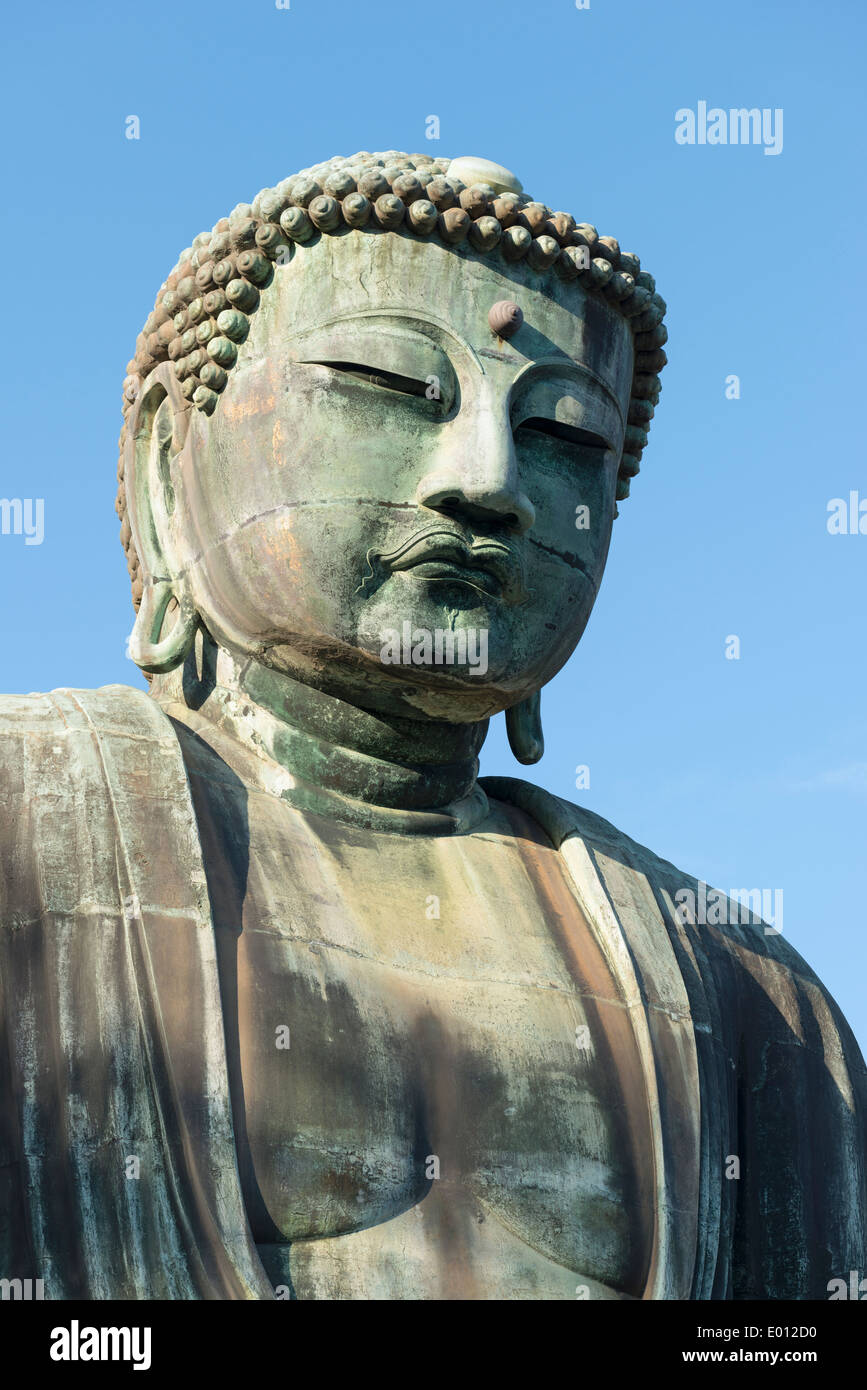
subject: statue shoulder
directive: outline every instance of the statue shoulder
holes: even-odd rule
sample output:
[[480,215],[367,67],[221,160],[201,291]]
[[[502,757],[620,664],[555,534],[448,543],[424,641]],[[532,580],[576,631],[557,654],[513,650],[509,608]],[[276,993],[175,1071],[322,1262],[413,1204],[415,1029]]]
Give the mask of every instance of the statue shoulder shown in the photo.
[[166,902],[173,908],[186,901],[198,921],[208,921],[203,869],[193,807],[180,744],[171,720],[146,692],[119,685],[92,690],[59,689],[43,694],[0,697],[0,933],[57,913],[85,930],[92,916],[87,904],[100,903],[108,915],[116,915],[129,896],[153,904]]
[[690,877],[620,830],[610,822],[583,806],[569,801],[522,779],[505,777],[486,777],[479,780],[490,797],[518,806],[538,822],[559,850],[567,838],[577,834],[586,842],[602,850],[621,851],[633,866],[652,870],[655,876],[673,876],[688,882]]
[[[517,806],[537,822],[559,850],[574,836],[582,841],[615,907],[634,917],[638,902],[644,902],[643,916],[652,911],[664,923],[669,936],[680,943],[687,939],[699,940],[707,957],[723,957],[726,962],[764,959],[779,981],[784,975],[795,976],[831,1001],[819,978],[795,948],[783,937],[783,890],[764,885],[722,890],[677,867],[593,812],[519,778],[481,778],[487,795]],[[648,885],[653,899],[645,894]]]
[[176,748],[178,743],[166,714],[146,692],[119,684],[92,690],[61,688],[50,692],[21,695],[0,695],[0,773],[7,798],[17,788],[26,797],[41,787],[64,785],[83,761],[99,759],[104,739],[118,738],[151,741],[167,746],[170,739]]

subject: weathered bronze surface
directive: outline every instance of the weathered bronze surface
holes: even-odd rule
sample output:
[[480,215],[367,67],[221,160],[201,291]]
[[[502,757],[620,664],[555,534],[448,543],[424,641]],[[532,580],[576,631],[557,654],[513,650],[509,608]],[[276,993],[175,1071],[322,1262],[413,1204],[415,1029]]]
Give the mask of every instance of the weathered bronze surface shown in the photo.
[[322,165],[261,194],[188,248],[164,287],[128,370],[119,508],[138,615],[129,650],[151,677],[150,694],[120,686],[0,699],[0,969],[0,1276],[44,1279],[47,1298],[598,1299],[820,1298],[865,1261],[865,1065],[844,1018],[797,951],[737,907],[703,923],[675,907],[698,884],[591,813],[517,780],[476,777],[489,717],[505,711],[515,756],[533,763],[542,753],[539,693],[580,641],[603,574],[617,504],[637,470],[664,360],[663,303],[637,260],[591,228],[526,198],[510,172],[481,160],[427,161],[391,153]]

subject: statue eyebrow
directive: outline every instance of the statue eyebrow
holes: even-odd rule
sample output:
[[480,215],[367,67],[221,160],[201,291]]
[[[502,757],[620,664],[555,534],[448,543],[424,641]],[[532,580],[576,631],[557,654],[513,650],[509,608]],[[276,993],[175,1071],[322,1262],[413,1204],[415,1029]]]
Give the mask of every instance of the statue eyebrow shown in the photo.
[[[399,316],[358,314],[331,320],[303,330],[289,339],[290,350],[298,361],[311,360],[307,356],[311,344],[315,345],[312,350],[319,354],[324,351],[323,342],[332,342],[341,329],[351,326],[360,339],[351,351],[364,355],[371,343],[377,347],[390,343],[396,348],[426,353],[452,364],[452,355],[447,345],[438,340],[437,336],[424,330],[420,325],[411,325]],[[344,356],[349,344],[340,346]],[[334,352],[335,360],[338,354],[335,346]]]
[[384,307],[373,310],[358,310],[351,313],[334,316],[300,330],[295,336],[302,338],[348,325],[369,327],[372,332],[400,330],[394,336],[423,338],[440,346],[436,339],[427,329],[427,325],[442,329],[448,327],[434,318],[425,319],[415,312]]
[[613,405],[622,424],[626,427],[626,415],[623,405],[611,387],[599,374],[582,362],[564,353],[561,357],[551,357],[527,363],[525,370],[519,373],[512,385],[512,391],[520,389],[535,376],[545,379],[555,378],[558,373],[574,381],[582,377],[587,378],[604,393],[607,403]]

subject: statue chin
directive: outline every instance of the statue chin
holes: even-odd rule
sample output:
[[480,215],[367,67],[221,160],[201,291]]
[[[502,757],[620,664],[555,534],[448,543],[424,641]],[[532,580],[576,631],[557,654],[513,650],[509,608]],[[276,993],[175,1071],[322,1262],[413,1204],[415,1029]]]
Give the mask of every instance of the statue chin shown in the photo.
[[[350,706],[411,720],[469,724],[485,721],[534,694],[541,685],[523,670],[505,681],[493,679],[488,660],[485,631],[464,633],[464,640],[451,642],[452,633],[403,623],[383,630],[385,641],[373,652],[320,636],[301,646],[296,638],[262,648],[253,643],[225,645],[221,650],[237,669],[252,665],[270,673],[275,691],[290,682],[315,689]],[[213,655],[218,650],[210,639]]]

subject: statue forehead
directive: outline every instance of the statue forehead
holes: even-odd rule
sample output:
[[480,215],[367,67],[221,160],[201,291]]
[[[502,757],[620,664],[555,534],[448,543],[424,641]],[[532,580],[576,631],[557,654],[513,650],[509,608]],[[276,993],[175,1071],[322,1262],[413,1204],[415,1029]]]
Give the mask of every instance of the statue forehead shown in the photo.
[[[288,264],[278,267],[241,355],[250,359],[279,352],[282,343],[292,356],[307,335],[332,326],[342,340],[371,339],[365,320],[375,316],[390,316],[422,332],[428,329],[448,351],[450,337],[479,355],[479,367],[497,357],[517,362],[568,359],[586,368],[607,387],[625,409],[629,396],[634,366],[632,337],[625,320],[604,302],[555,277],[542,278],[523,265],[512,266],[432,242],[419,242],[391,235],[351,232],[343,236],[322,238],[315,246],[296,253]],[[523,325],[508,343],[496,337],[487,318],[494,305],[505,300],[515,301],[523,313]]]

